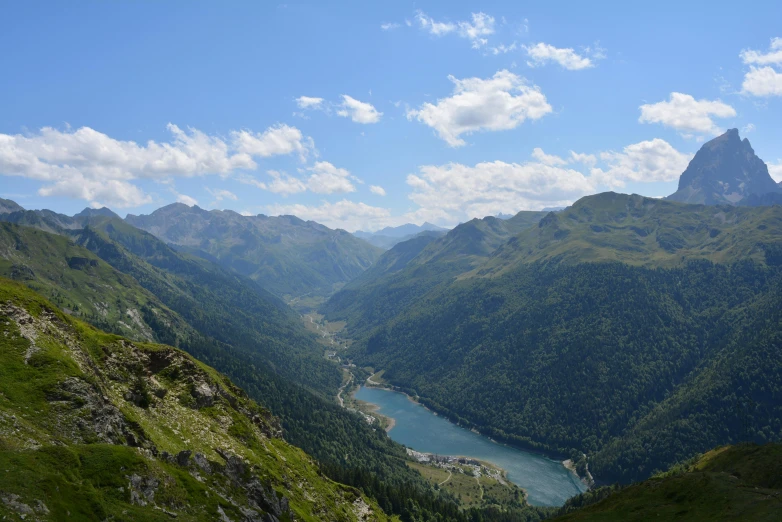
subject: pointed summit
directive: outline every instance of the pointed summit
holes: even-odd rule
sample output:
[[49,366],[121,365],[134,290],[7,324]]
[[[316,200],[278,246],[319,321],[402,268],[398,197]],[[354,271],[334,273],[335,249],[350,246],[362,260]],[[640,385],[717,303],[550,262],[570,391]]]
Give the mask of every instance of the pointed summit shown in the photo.
[[692,160],[680,178],[678,190],[667,198],[679,202],[713,205],[720,204],[735,204],[751,195],[761,195],[780,191],[780,187],[775,183],[769,174],[766,164],[757,156],[746,138],[742,140],[737,129],[730,129],[724,134],[704,144]]

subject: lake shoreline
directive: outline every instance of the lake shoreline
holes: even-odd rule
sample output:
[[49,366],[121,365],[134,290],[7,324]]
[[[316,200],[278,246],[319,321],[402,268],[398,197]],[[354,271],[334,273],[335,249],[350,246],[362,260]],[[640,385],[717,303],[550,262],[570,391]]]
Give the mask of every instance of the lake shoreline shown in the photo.
[[498,470],[500,476],[526,492],[531,505],[552,506],[562,505],[567,499],[586,490],[588,486],[569,468],[564,465],[562,459],[553,459],[540,451],[532,451],[494,440],[478,431],[451,421],[447,416],[438,414],[406,392],[383,385],[362,385],[351,391],[354,399],[361,402],[365,408],[371,408],[374,415],[388,418],[392,415],[399,418],[396,423],[396,430],[389,434],[393,439],[421,455],[428,454],[451,460],[465,459]]
[[[528,446],[504,440],[496,440],[490,435],[481,431],[474,426],[467,426],[453,420],[446,414],[449,412],[439,412],[429,407],[406,392],[399,388],[393,385],[372,381],[370,376],[364,384],[360,384],[353,390],[352,395],[355,399],[355,394],[361,386],[366,386],[370,388],[376,388],[403,394],[412,402],[421,406],[434,415],[443,417],[456,426],[469,430],[488,439],[493,442],[514,449],[536,454],[546,458],[563,464],[567,460],[567,456],[557,451]],[[578,475],[574,467],[572,469],[564,466],[569,470],[583,483],[587,485],[586,479]]]

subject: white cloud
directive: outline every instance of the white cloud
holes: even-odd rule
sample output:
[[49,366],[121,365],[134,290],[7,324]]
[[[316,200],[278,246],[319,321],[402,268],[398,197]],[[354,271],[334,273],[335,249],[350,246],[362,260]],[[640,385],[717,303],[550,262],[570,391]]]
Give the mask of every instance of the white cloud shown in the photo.
[[585,57],[578,54],[571,48],[558,48],[546,43],[541,42],[531,46],[522,46],[527,53],[530,59],[527,63],[530,67],[540,66],[552,61],[557,63],[564,68],[570,70],[580,70],[593,67],[594,63],[589,57]]
[[478,48],[486,44],[487,40],[482,36],[487,36],[493,34],[495,21],[493,17],[481,12],[471,14],[471,22],[462,21],[458,23],[459,32],[460,36],[472,40],[472,48]]
[[686,168],[692,156],[678,151],[667,142],[658,138],[626,146],[622,152],[609,151],[600,154],[600,159],[607,164],[606,169],[598,168],[591,168],[590,176],[595,184],[615,188],[624,187],[627,181],[644,182],[672,181],[677,179]]
[[418,22],[421,28],[436,36],[441,36],[449,33],[455,31],[457,27],[456,24],[450,23],[437,22],[419,10],[416,14],[415,18]]
[[581,153],[577,153],[571,150],[570,153],[570,160],[576,163],[580,163],[590,167],[595,165],[597,161],[596,155],[591,154]]
[[782,96],[782,73],[771,66],[782,66],[782,38],[776,37],[771,39],[768,52],[744,49],[740,54],[742,61],[746,64],[750,65],[750,69],[745,75],[742,86],[742,93],[761,97]]
[[371,185],[369,188],[371,193],[381,196],[385,196],[386,192],[384,188],[380,186],[376,185]]
[[304,192],[308,190],[315,193],[322,194],[345,193],[354,192],[356,189],[351,180],[361,182],[345,169],[336,167],[328,162],[320,161],[305,170],[310,173],[306,180],[275,170],[270,170],[266,173],[272,178],[271,182],[262,181],[249,176],[237,176],[237,180],[243,183],[253,185],[261,189],[285,196]]
[[395,23],[387,22],[389,23],[385,23],[381,24],[381,29],[385,31],[387,31],[395,29],[400,27],[400,23]]
[[351,231],[362,229],[371,230],[385,226],[390,217],[390,209],[371,206],[361,202],[353,202],[344,199],[336,203],[324,202],[318,206],[310,206],[302,204],[296,204],[286,205],[276,204],[266,207],[266,213],[270,215],[294,215],[302,219],[315,221],[332,228],[341,228]]
[[343,117],[350,117],[353,122],[365,124],[377,123],[381,118],[383,113],[377,111],[375,107],[371,104],[357,100],[347,95],[342,95],[343,101],[337,114]]
[[542,163],[546,165],[555,166],[559,165],[560,166],[565,165],[569,162],[558,156],[554,155],[549,155],[545,154],[541,148],[534,148],[533,150],[532,157]]
[[759,68],[752,66],[749,71],[745,76],[742,86],[743,93],[761,97],[778,96],[782,96],[782,73],[778,72],[769,66]]
[[302,109],[317,109],[321,107],[324,100],[323,98],[315,97],[301,96],[296,99],[297,106]]
[[198,201],[194,198],[190,196],[183,194],[177,194],[176,196],[176,200],[177,202],[185,204],[192,207],[198,204]]
[[496,55],[504,54],[515,51],[517,48],[516,42],[509,45],[501,44],[497,46],[489,48],[489,51],[491,54]]
[[118,180],[99,180],[87,178],[79,174],[66,178],[40,188],[37,193],[42,196],[58,196],[89,201],[91,206],[95,208],[106,206],[121,208],[134,207],[149,203],[153,200],[136,186],[129,182]]
[[515,213],[523,209],[541,209],[545,207],[568,205],[574,200],[591,192],[593,187],[589,179],[579,171],[538,163],[510,163],[496,161],[480,163],[471,166],[455,163],[437,166],[431,165],[419,167],[419,173],[407,175],[407,183],[412,189],[410,199],[431,214],[447,216],[444,220],[452,222],[501,213]]
[[455,86],[452,97],[438,99],[437,104],[425,103],[417,110],[407,110],[407,119],[415,119],[433,128],[443,140],[453,147],[462,146],[466,142],[459,136],[479,131],[496,131],[513,129],[528,119],[536,120],[551,112],[552,108],[548,103],[545,97],[536,86],[527,84],[526,80],[506,70],[497,72],[493,77],[488,79],[474,78],[459,79],[448,76]]
[[697,100],[690,95],[672,92],[668,101],[664,101],[653,104],[647,104],[640,106],[641,114],[638,122],[645,123],[659,123],[683,132],[689,132],[704,133],[716,135],[722,132],[711,117],[722,118],[736,117],[736,112],[734,108],[718,100]]
[[257,165],[253,158],[298,153],[303,156],[314,147],[311,139],[304,137],[298,129],[284,125],[274,126],[259,135],[246,130],[230,132],[230,140],[208,135],[196,129],[183,130],[170,123],[168,129],[172,137],[170,142],[149,141],[143,144],[115,139],[88,127],[62,131],[47,127],[28,135],[14,135],[0,134],[0,174],[24,177],[45,182],[38,192],[45,196],[63,196],[125,208],[150,203],[152,199],[131,181],[141,179],[152,179],[160,182],[176,177],[189,177],[215,174],[226,176],[243,169],[255,169]]
[[227,199],[235,201],[239,199],[235,194],[228,190],[224,189],[211,189],[207,188],[206,190],[215,198],[216,202],[219,202]]
[[768,53],[763,53],[762,51],[750,50],[742,50],[740,54],[742,61],[746,64],[766,65],[775,64],[782,64],[782,38],[776,37],[771,39]]
[[482,12],[471,13],[471,21],[460,21],[455,23],[449,22],[438,22],[420,10],[416,12],[416,19],[420,27],[434,36],[442,36],[454,32],[463,38],[470,40],[473,48],[480,48],[489,42],[485,37],[495,33],[495,18]]
[[772,178],[778,183],[782,182],[782,160],[778,160],[777,163],[769,163],[768,166],[769,172]]
[[310,138],[305,138],[298,128],[280,124],[270,128],[262,133],[255,133],[245,130],[231,132],[234,148],[238,151],[250,156],[268,157],[278,155],[287,155],[294,152],[298,153],[302,160],[306,158],[310,151],[314,149],[314,144]]
[[307,186],[312,192],[320,194],[344,193],[353,192],[356,190],[354,185],[350,182],[351,174],[345,169],[336,167],[332,164],[324,161],[316,162],[313,167],[306,169],[312,173],[309,177],[307,182]]
[[743,127],[742,126],[741,133],[743,134],[747,134],[756,130],[756,126],[752,123],[748,123],[748,124]]

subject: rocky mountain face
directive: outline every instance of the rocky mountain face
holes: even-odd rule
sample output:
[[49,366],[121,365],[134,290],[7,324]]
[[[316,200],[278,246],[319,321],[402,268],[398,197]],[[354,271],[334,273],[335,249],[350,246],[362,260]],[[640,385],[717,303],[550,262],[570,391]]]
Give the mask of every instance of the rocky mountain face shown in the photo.
[[678,190],[666,199],[680,202],[711,205],[726,204],[734,205],[751,195],[761,196],[765,194],[781,192],[780,188],[771,177],[766,164],[756,155],[747,138],[741,139],[737,129],[730,129],[724,134],[704,144],[692,160],[680,178]]
[[13,213],[11,212],[23,211],[24,209],[14,201],[0,198],[0,214]]
[[225,377],[181,351],[167,346],[137,343],[98,331],[69,317],[22,285],[0,278],[0,466],[15,472],[0,474],[0,517],[11,520],[205,520],[274,522],[284,520],[387,520],[383,511],[356,490],[323,478],[309,455],[283,441],[279,421]]
[[179,248],[214,261],[256,281],[263,287],[281,296],[327,295],[364,271],[380,256],[381,250],[343,230],[333,230],[312,221],[304,221],[294,216],[244,216],[232,211],[206,210],[177,203],[159,209],[149,215],[127,215],[126,222],[148,232]]

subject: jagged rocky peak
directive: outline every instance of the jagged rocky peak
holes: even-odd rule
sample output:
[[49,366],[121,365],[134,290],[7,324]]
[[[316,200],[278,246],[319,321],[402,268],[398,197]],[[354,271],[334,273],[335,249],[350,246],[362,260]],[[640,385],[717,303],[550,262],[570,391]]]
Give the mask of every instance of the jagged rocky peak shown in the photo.
[[722,204],[736,204],[750,195],[761,195],[780,191],[780,188],[771,177],[766,164],[756,155],[747,138],[742,140],[737,129],[730,129],[725,133],[704,144],[692,160],[680,178],[678,190],[667,198],[676,201],[711,205]]

